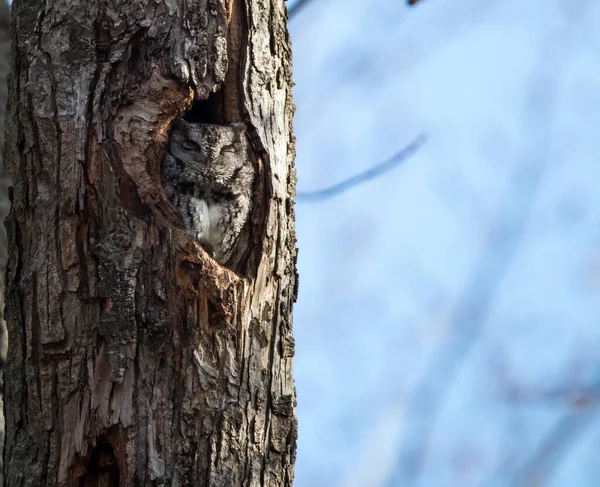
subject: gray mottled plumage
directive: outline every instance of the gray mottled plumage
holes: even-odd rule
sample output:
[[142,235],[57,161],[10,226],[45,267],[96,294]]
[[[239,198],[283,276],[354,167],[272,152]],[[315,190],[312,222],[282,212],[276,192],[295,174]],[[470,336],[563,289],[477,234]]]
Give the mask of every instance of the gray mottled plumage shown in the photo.
[[255,176],[255,168],[251,156],[251,147],[246,136],[244,124],[238,123],[223,125],[188,122],[182,119],[177,119],[173,123],[166,151],[161,168],[163,185],[167,196],[183,218],[188,233],[197,239],[208,252],[221,264],[228,262],[234,250],[239,236],[248,218],[251,206],[252,188]]

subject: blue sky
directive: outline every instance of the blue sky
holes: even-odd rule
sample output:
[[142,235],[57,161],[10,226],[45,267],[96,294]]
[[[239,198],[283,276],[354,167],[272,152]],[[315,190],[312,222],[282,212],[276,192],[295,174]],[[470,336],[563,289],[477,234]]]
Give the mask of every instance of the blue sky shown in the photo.
[[544,0],[483,2],[476,0],[426,0],[412,10],[399,0],[315,0],[290,22],[294,54],[298,187],[303,192],[336,182],[385,159],[425,131],[430,139],[417,155],[385,176],[325,202],[297,204],[300,292],[295,311],[296,360],[295,365],[300,429],[296,486],[481,486],[528,485],[533,475],[545,486],[593,486],[599,477],[600,421],[596,416],[600,371],[600,196],[600,136],[600,6],[597,2]]

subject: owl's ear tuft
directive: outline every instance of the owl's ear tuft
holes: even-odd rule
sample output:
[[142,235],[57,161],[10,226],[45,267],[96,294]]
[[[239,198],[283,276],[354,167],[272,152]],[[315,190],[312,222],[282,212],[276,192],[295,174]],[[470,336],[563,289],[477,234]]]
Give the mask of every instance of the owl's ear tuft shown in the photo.
[[236,134],[239,135],[243,135],[246,131],[246,124],[241,122],[237,122],[235,123],[227,124],[232,128],[233,128]]

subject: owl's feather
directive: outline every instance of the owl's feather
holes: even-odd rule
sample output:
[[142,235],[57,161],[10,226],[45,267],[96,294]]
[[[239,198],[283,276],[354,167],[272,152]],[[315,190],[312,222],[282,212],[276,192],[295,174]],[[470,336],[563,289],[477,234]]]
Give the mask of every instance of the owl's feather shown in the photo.
[[228,262],[235,248],[239,236],[248,218],[251,206],[252,190],[256,170],[253,163],[251,148],[246,135],[244,124],[234,124],[222,125],[188,122],[178,118],[173,124],[161,169],[163,185],[167,196],[171,202],[180,213],[189,234],[198,240],[209,253],[219,262],[223,264]]

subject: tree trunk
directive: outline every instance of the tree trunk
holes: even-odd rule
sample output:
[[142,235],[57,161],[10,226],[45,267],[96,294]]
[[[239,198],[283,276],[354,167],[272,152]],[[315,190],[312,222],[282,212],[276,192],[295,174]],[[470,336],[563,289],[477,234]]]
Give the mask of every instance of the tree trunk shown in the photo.
[[[291,55],[283,0],[153,0],[55,0],[15,0],[13,6],[13,41],[5,154],[13,180],[12,206],[8,219],[7,323],[10,342],[5,377],[6,432],[5,477],[7,486],[264,486],[292,484],[296,442],[295,393],[291,374],[294,345],[291,330],[291,312],[296,293],[294,214],[294,142],[292,134]],[[242,263],[233,270],[215,262],[185,230],[161,183],[160,165],[172,121],[186,112],[201,121],[215,123],[243,122],[251,137],[258,167],[249,230],[249,248]]]
[[[8,189],[10,182],[4,169],[4,165],[0,154],[0,367],[3,368],[6,359],[7,347],[7,333],[4,315],[5,277],[7,254],[7,242],[4,221],[8,213],[10,205],[8,194]],[[6,0],[0,0],[0,149],[4,145],[4,132],[5,110],[7,99],[6,80],[9,68],[10,35],[9,37],[10,9]],[[3,466],[4,425],[3,402],[2,395],[0,394],[0,472]],[[1,471],[0,474],[0,487],[3,485],[3,475]],[[0,382],[2,382],[2,372],[0,368]]]

